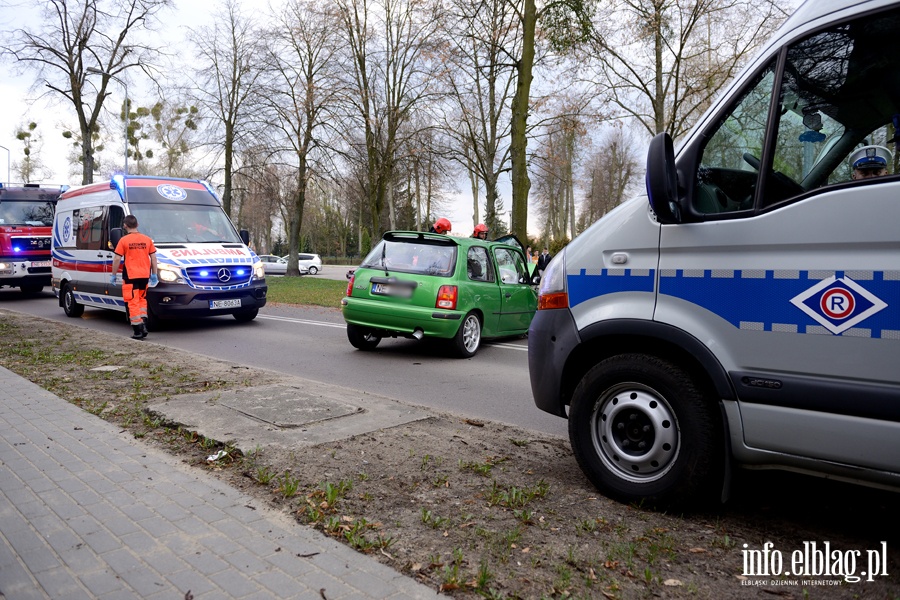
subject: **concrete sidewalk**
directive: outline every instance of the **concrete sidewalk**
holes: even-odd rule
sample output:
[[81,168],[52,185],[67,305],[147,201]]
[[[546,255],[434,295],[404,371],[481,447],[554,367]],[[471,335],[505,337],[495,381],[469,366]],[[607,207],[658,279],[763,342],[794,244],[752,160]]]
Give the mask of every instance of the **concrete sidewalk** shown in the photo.
[[176,600],[192,596],[195,600],[230,598],[301,598],[334,600],[356,598],[438,598],[433,590],[261,504],[248,496],[158,450],[132,439],[109,423],[66,402],[0,366],[0,598],[101,599],[142,598]]

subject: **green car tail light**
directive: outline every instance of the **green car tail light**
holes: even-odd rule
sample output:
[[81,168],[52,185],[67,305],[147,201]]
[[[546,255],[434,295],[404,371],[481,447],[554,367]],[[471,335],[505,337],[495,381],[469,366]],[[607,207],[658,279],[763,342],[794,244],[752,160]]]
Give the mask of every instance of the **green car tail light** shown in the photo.
[[452,310],[456,309],[458,298],[458,287],[454,285],[442,285],[439,289],[435,305],[436,308]]

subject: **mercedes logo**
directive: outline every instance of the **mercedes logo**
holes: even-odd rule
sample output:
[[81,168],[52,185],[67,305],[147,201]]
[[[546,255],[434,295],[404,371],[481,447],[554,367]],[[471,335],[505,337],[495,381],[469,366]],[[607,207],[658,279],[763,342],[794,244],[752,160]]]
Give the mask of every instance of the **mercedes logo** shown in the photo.
[[231,273],[229,269],[222,267],[217,272],[217,277],[220,282],[224,283],[228,282],[231,278]]

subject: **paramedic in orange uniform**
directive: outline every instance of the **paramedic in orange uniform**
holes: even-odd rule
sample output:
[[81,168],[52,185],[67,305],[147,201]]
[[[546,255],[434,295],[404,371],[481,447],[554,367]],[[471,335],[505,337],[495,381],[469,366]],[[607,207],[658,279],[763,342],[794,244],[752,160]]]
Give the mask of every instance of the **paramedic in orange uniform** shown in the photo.
[[124,219],[124,229],[126,233],[115,247],[110,284],[115,284],[120,261],[124,261],[122,294],[128,306],[131,324],[133,329],[132,339],[143,339],[149,334],[145,322],[147,315],[146,291],[148,286],[153,287],[158,283],[158,274],[156,252],[152,239],[138,231],[138,222],[135,216],[127,215]]

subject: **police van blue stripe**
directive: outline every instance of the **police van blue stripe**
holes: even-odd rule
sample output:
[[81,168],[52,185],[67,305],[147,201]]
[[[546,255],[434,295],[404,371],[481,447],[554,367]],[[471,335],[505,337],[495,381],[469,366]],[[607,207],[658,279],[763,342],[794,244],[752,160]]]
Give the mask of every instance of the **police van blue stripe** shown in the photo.
[[575,306],[585,301],[598,296],[621,292],[654,292],[655,270],[603,269],[599,274],[589,274],[583,268],[578,275],[569,275],[567,279],[570,306]]

